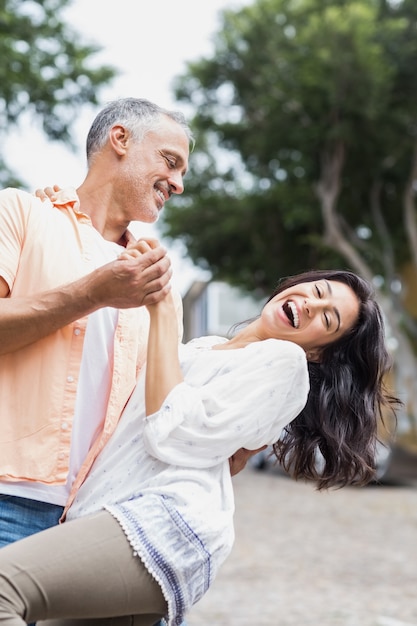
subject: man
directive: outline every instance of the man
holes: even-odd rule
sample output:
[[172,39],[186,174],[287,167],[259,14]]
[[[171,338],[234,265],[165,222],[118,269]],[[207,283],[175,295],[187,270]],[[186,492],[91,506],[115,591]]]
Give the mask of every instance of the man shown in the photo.
[[[171,268],[165,250],[155,242],[151,250],[134,259],[117,259],[126,245],[134,245],[134,239],[127,229],[131,221],[155,222],[165,203],[173,193],[182,194],[192,134],[181,113],[166,110],[146,100],[127,98],[112,102],[97,115],[87,137],[87,175],[78,190],[61,190],[47,208],[29,194],[13,189],[0,191],[0,547],[58,523],[66,503],[70,504],[96,457],[111,436],[145,358],[149,316],[143,304],[159,301],[170,287]],[[251,452],[239,451],[231,459],[231,472],[236,473],[244,467]],[[178,298],[179,335],[182,328],[181,302]]]
[[[144,304],[155,302],[166,294],[171,274],[170,263],[165,250],[154,241],[153,249],[135,259],[117,259],[125,245],[134,245],[134,239],[127,229],[131,221],[155,222],[165,203],[173,193],[182,194],[192,134],[182,114],[166,110],[146,100],[126,98],[111,103],[96,116],[87,138],[87,176],[77,190],[62,190],[55,194],[54,203],[42,203],[31,195],[13,188],[0,192],[0,546],[58,523],[66,503],[70,503],[96,457],[114,431],[122,409],[132,390],[146,353],[148,317]],[[231,459],[231,470],[234,475],[242,469],[252,452],[238,451]],[[178,295],[179,336],[182,330],[181,300]]]
[[172,193],[183,193],[183,176],[187,170],[191,133],[182,115],[162,108],[145,100],[126,98],[111,103],[100,112],[94,121],[87,138],[87,176],[78,189],[60,191],[54,204],[44,203],[22,191],[8,188],[0,193],[0,546],[58,523],[65,504],[72,496],[116,426],[120,413],[130,394],[146,353],[148,318],[144,304],[155,302],[170,288],[170,263],[165,250],[154,241],[151,251],[129,261],[117,258],[125,246],[135,242],[127,229],[132,219],[153,223]]

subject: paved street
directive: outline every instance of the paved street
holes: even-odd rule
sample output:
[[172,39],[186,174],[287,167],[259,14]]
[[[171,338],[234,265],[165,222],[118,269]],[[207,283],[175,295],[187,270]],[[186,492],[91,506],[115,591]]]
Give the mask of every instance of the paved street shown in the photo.
[[274,470],[263,472],[248,468],[235,478],[236,506],[236,541],[234,549],[207,595],[194,607],[187,620],[187,626],[417,626],[417,482],[400,485],[350,488],[319,494],[312,486],[292,481]]

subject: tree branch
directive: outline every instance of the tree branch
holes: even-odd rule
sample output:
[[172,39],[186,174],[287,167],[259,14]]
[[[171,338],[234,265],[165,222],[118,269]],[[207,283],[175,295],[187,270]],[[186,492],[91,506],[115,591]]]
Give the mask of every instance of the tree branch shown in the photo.
[[342,141],[338,141],[333,147],[327,150],[322,154],[321,165],[321,176],[319,181],[316,186],[316,192],[321,204],[322,213],[324,222],[324,240],[326,244],[333,249],[339,251],[348,261],[354,270],[358,272],[363,277],[371,281],[373,276],[371,269],[364,261],[355,248],[344,236],[336,210],[337,202],[340,190],[341,173],[344,165],[345,157],[345,148]]

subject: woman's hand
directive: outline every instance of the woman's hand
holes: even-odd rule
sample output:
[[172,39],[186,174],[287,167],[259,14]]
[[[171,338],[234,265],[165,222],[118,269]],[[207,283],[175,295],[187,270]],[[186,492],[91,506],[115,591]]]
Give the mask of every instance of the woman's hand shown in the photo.
[[120,254],[118,258],[121,259],[137,258],[142,254],[150,250],[155,249],[160,246],[159,241],[153,238],[144,238],[137,240],[133,240],[127,245],[125,250]]
[[53,203],[56,199],[56,193],[60,191],[61,187],[57,185],[52,186],[54,187],[46,187],[43,189],[36,189],[35,194],[35,196],[44,201],[49,199]]
[[[127,246],[125,250],[117,257],[122,260],[127,260],[137,258],[146,252],[160,247],[159,241],[157,239],[149,238],[143,238]],[[171,291],[166,293],[165,297],[157,302],[147,305],[148,310],[151,315],[156,312],[155,309],[157,307],[160,316],[162,313],[162,305],[164,308],[165,314],[169,316],[176,315],[175,310],[175,303]]]

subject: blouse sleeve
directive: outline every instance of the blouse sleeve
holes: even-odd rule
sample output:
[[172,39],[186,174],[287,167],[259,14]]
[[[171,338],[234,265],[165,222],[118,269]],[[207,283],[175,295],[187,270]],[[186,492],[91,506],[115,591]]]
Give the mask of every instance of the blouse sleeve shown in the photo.
[[240,448],[256,449],[264,445],[270,445],[279,439],[282,428],[300,413],[306,402],[309,388],[307,364],[304,351],[292,342],[271,339],[251,344],[242,349],[222,351],[222,356],[227,354],[226,358],[216,358],[217,369],[213,375],[200,385],[196,376],[189,383],[187,375],[184,382],[176,386],[170,393],[159,411],[145,418],[144,433],[144,444],[149,453],[164,462],[177,465],[199,467],[208,467],[226,460]]

